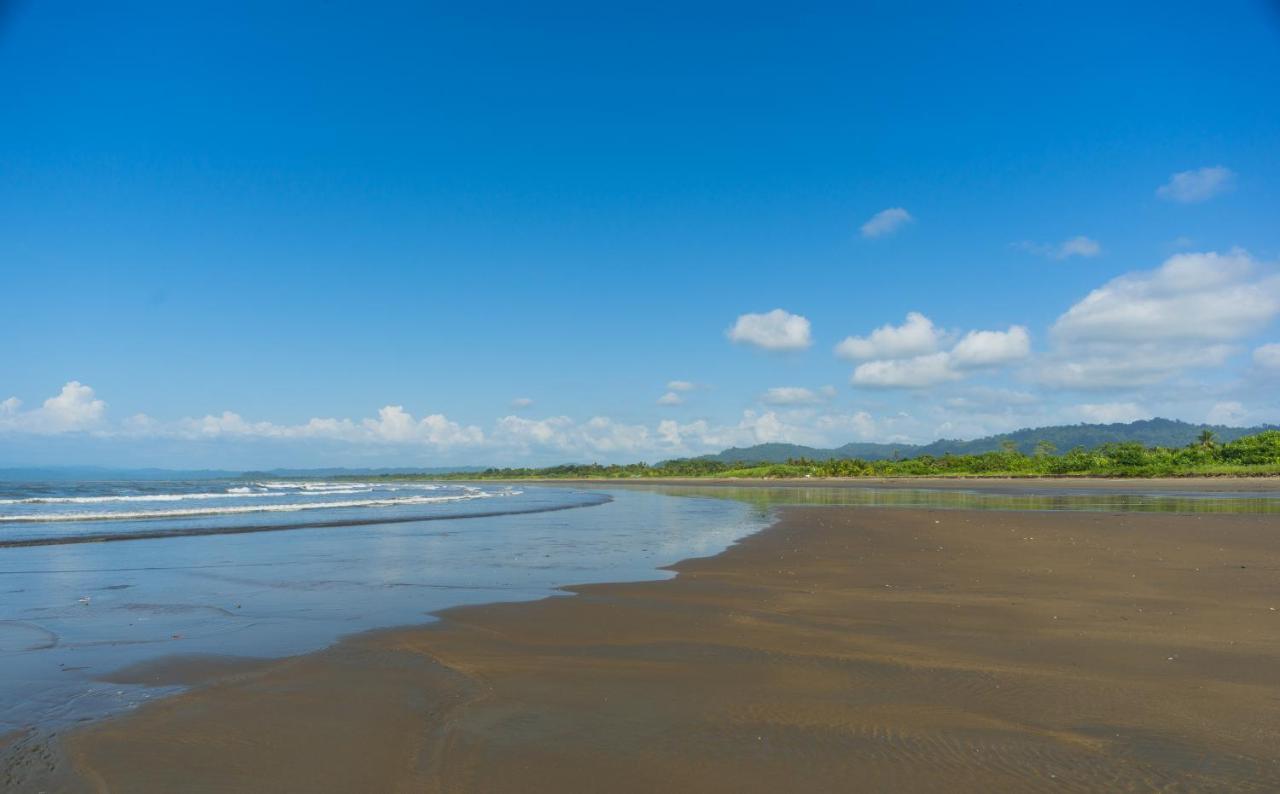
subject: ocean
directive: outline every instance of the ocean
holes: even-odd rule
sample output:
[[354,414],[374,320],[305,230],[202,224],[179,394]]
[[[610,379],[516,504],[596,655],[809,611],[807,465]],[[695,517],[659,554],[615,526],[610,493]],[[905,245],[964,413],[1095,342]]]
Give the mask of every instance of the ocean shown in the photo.
[[558,594],[562,586],[579,583],[666,578],[661,567],[687,557],[714,554],[767,524],[766,512],[741,502],[665,496],[657,493],[454,483],[237,480],[0,483],[0,733],[31,726],[50,729],[131,709],[178,688],[114,684],[101,679],[119,669],[175,655],[275,658],[317,650],[348,634],[375,628],[431,622],[433,612],[462,604],[536,599]]
[[774,507],[790,504],[853,504],[933,508],[1280,513],[1275,494],[1141,493],[1044,490],[1031,486],[981,491],[912,489],[771,487],[556,487],[483,483],[239,479],[0,483],[0,733],[31,727],[51,730],[135,708],[180,687],[111,683],[112,672],[172,657],[243,659],[276,658],[323,649],[345,635],[378,628],[431,622],[435,612],[458,605],[555,597],[569,584],[660,579],[672,575],[662,568],[685,558],[712,555],[769,524]]

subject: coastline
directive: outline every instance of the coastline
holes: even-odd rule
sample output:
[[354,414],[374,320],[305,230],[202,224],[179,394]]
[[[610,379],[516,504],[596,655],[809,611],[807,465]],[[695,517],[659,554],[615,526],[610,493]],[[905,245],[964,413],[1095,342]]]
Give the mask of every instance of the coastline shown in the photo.
[[1224,475],[1211,477],[1198,476],[1149,478],[1050,477],[981,477],[977,476],[876,478],[872,477],[842,478],[737,478],[703,477],[665,478],[539,478],[475,480],[494,483],[612,487],[641,487],[654,485],[764,487],[805,487],[871,489],[928,489],[993,490],[1034,487],[1051,490],[1172,491],[1207,493],[1280,493],[1280,476],[1253,476]]
[[437,624],[359,634],[323,651],[271,663],[68,734],[62,748],[86,790],[582,790],[586,789],[831,790],[853,784],[909,790],[1020,790],[1051,777],[1068,790],[1178,784],[1263,789],[1279,785],[1280,708],[1273,696],[1280,683],[1280,594],[1271,572],[1280,566],[1273,516],[982,512],[901,508],[783,507],[776,524],[715,556],[682,561],[673,580],[567,587],[574,596],[444,610]]

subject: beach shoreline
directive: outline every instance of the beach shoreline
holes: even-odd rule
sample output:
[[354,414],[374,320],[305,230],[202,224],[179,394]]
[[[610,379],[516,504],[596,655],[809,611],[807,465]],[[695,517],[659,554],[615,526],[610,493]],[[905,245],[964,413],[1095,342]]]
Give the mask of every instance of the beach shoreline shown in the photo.
[[67,734],[60,743],[63,774],[74,770],[85,790],[438,790],[526,791],[591,789],[831,790],[853,784],[909,790],[1020,790],[1055,779],[1065,790],[1172,785],[1264,790],[1280,784],[1280,708],[1273,696],[1280,684],[1280,594],[1273,574],[1280,565],[1275,516],[1004,512],[900,508],[788,507],[775,524],[714,556],[678,562],[673,580],[566,587],[573,597],[453,608],[432,625],[364,632],[317,653],[273,662]]
[[1200,476],[1149,478],[1052,477],[984,477],[978,476],[877,478],[873,477],[841,478],[728,478],[718,477],[650,478],[569,478],[485,479],[474,481],[506,484],[569,485],[577,487],[713,486],[762,487],[808,487],[864,489],[923,489],[992,490],[1035,487],[1048,490],[1167,491],[1202,493],[1280,493],[1280,476],[1253,476],[1223,475],[1210,477]]

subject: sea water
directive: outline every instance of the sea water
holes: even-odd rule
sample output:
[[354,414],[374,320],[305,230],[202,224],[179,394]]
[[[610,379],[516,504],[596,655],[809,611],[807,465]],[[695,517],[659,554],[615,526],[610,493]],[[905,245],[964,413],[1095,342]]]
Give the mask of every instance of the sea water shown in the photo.
[[568,584],[666,578],[661,568],[686,557],[712,555],[767,524],[766,514],[744,503],[712,499],[677,499],[654,493],[452,483],[246,482],[234,481],[3,484],[0,500],[0,734],[27,727],[49,729],[120,712],[177,689],[106,683],[100,678],[126,666],[182,654],[273,658],[321,649],[345,635],[374,628],[430,622],[432,612],[456,605],[544,598]]
[[565,488],[498,484],[207,480],[187,482],[0,483],[0,733],[33,726],[46,730],[131,709],[178,688],[106,683],[102,678],[122,668],[179,654],[273,658],[321,649],[345,635],[369,629],[429,622],[436,611],[458,605],[544,598],[569,584],[666,578],[662,567],[688,557],[712,555],[768,525],[775,507],[791,504],[1000,509],[1278,513],[1276,494],[1143,493],[1139,482],[1131,493],[1046,490],[1021,485],[1006,492],[914,489],[684,486]]

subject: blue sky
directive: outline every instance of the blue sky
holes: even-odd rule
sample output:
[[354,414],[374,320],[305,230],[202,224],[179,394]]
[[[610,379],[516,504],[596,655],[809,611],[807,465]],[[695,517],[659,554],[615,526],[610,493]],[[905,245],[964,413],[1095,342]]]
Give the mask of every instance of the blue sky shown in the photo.
[[0,462],[186,466],[361,465],[656,459],[773,439],[833,445],[853,440],[930,441],[1053,423],[1163,416],[1239,424],[1280,421],[1280,267],[1280,12],[1270,2],[1075,4],[1067,15],[1047,3],[762,5],[470,4],[15,3],[0,21]]

